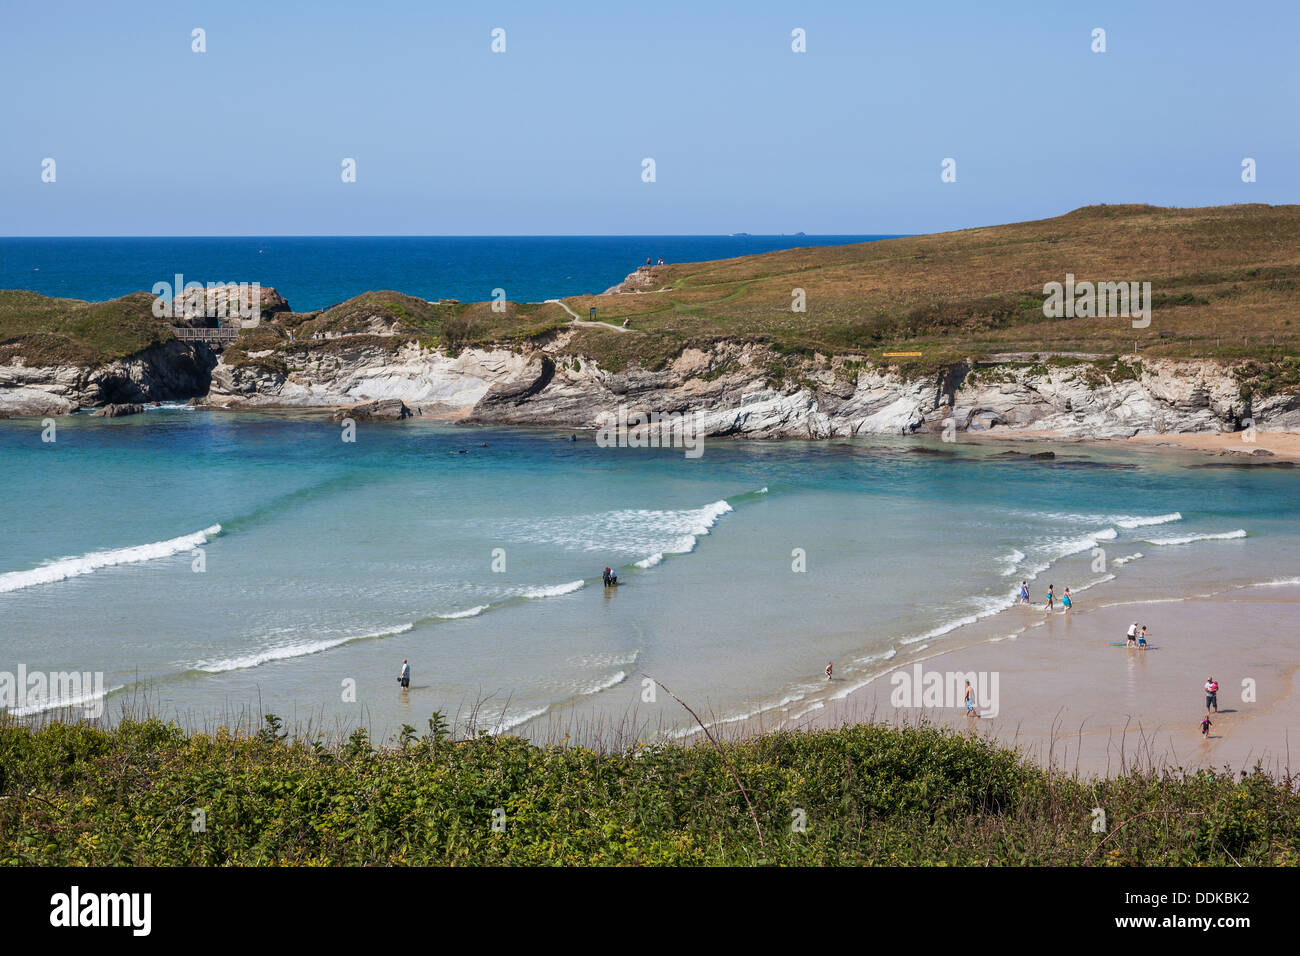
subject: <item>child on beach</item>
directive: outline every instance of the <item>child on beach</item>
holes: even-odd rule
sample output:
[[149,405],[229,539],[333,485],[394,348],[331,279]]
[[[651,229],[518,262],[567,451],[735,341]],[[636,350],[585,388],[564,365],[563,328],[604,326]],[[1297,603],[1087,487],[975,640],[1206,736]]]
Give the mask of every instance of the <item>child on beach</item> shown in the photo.
[[1213,726],[1208,715],[1201,721],[1201,731],[1204,739],[1208,739],[1209,729]]
[[1146,633],[1146,627],[1144,624],[1138,632],[1136,636],[1137,636],[1138,647],[1145,649],[1147,648]]
[[1063,608],[1063,612],[1067,612],[1071,609],[1072,605],[1070,593],[1070,589],[1067,587],[1064,591],[1062,600]]

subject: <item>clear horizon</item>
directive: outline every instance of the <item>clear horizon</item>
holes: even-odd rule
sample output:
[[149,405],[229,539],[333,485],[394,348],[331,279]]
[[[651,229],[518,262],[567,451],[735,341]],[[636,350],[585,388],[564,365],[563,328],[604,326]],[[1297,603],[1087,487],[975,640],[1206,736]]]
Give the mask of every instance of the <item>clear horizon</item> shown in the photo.
[[[1300,84],[1292,50],[1300,6],[1267,0],[1245,16],[1208,2],[1094,3],[1083,13],[1015,1],[993,12],[942,1],[918,10],[872,10],[845,3],[812,3],[793,8],[760,0],[741,9],[709,9],[673,0],[631,12],[575,2],[558,11],[507,1],[486,12],[431,9],[413,2],[366,8],[325,0],[305,14],[247,2],[176,5],[148,0],[122,10],[78,0],[55,0],[10,10],[0,44],[0,75],[8,89],[0,147],[0,233],[8,237],[485,236],[912,235],[1047,218],[1096,203],[1185,207],[1294,201],[1300,130],[1293,120]],[[344,161],[355,161],[355,181],[343,182]],[[654,182],[643,181],[644,160],[654,159]],[[503,52],[492,52],[496,29],[505,30]],[[1255,181],[1242,181],[1245,160],[1254,161]],[[942,181],[949,158],[956,180]]]

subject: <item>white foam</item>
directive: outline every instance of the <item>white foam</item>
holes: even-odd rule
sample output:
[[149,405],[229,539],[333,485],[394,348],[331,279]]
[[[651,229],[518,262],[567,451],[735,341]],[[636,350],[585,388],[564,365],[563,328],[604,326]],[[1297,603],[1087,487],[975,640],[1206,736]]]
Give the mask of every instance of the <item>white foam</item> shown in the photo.
[[1247,532],[1243,529],[1238,529],[1230,532],[1211,534],[1195,534],[1179,537],[1175,537],[1151,539],[1143,539],[1148,543],[1159,546],[1188,544],[1200,541],[1238,539],[1247,537]]
[[1046,554],[1046,559],[1021,572],[1026,579],[1035,579],[1037,575],[1050,568],[1054,561],[1079,553],[1097,548],[1101,541],[1114,540],[1118,534],[1115,528],[1108,527],[1084,536],[1053,541],[1041,548]]
[[439,618],[449,620],[466,618],[476,616],[488,609],[491,605],[480,605],[461,611],[435,615]]
[[274,661],[290,659],[314,654],[355,641],[397,635],[410,631],[414,625],[408,624],[398,628],[343,636],[326,640],[298,642],[261,650],[239,657],[215,661],[200,661],[190,665],[191,669],[211,673],[219,673],[252,668]]
[[1121,566],[1143,557],[1144,555],[1140,552],[1138,552],[1124,557],[1113,559],[1112,565],[1117,566]]
[[101,691],[92,691],[81,694],[34,701],[27,706],[8,709],[9,716],[18,717],[30,716],[45,711],[77,707],[84,708],[87,704],[100,700],[117,691],[123,689],[124,685],[118,685]]
[[1247,585],[1247,587],[1270,587],[1293,586],[1300,586],[1300,577],[1291,577],[1289,578],[1281,578],[1266,582],[1262,582],[1251,585]]
[[625,671],[620,670],[615,674],[594,683],[578,691],[578,696],[587,696],[598,693],[622,683],[627,679],[627,675]]
[[1075,587],[1071,588],[1072,594],[1087,590],[1099,584],[1107,582],[1115,579],[1116,575],[1109,573],[1091,582]]
[[164,558],[196,548],[221,532],[221,525],[215,524],[200,531],[180,537],[138,546],[89,553],[81,556],[58,559],[34,569],[0,574],[0,593],[57,582],[73,577],[91,573],[102,568],[125,564],[138,563]]
[[976,622],[1013,606],[1015,602],[1015,594],[1002,597],[977,599],[980,606],[974,613],[950,620],[921,635],[903,639],[901,643],[910,645],[940,637],[963,626]]
[[1026,556],[1025,553],[1017,549],[1013,548],[1011,553],[1000,559],[1003,562],[1004,568],[1002,572],[1002,576],[1010,576],[1015,574],[1020,562],[1024,560]]
[[555,516],[511,523],[502,528],[502,533],[530,542],[592,552],[625,552],[645,554],[678,554],[692,551],[700,537],[708,534],[719,518],[734,509],[726,500],[720,500],[699,508],[679,510],[655,510],[629,509],[581,515]]
[[528,588],[520,592],[518,596],[529,599],[544,598],[569,594],[585,586],[584,580],[577,580],[568,583],[547,587]]
[[643,568],[648,568],[653,567],[661,563],[664,558],[664,554],[660,551],[642,560],[635,563],[634,567]]
[[1130,529],[1174,522],[1182,519],[1181,513],[1176,512],[1152,517],[1118,516],[1112,520],[1121,528]]
[[547,705],[543,707],[512,716],[505,716],[491,729],[490,733],[495,736],[505,733],[511,729],[545,714],[549,708]]
[[855,659],[855,663],[864,664],[872,663],[877,661],[893,659],[897,654],[897,649],[892,647],[886,651]]

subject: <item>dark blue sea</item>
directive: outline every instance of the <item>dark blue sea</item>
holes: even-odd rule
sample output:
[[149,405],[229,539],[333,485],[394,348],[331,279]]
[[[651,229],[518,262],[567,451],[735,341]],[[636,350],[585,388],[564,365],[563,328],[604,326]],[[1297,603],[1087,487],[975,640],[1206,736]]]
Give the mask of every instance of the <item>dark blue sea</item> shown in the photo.
[[156,282],[173,282],[177,272],[188,282],[258,282],[279,292],[296,312],[327,308],[366,291],[393,290],[425,299],[454,298],[464,301],[486,301],[501,287],[510,301],[527,302],[604,291],[651,258],[669,263],[716,260],[803,246],[835,245],[890,238],[886,236],[662,236],[524,237],[318,237],[0,238],[0,289],[27,289],[51,296],[100,301],[151,288]]

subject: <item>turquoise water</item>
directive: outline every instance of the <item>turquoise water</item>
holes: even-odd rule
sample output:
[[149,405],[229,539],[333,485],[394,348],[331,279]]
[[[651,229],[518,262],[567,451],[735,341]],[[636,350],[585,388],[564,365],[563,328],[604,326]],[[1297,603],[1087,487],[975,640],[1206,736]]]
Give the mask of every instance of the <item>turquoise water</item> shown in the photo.
[[674,262],[715,260],[803,246],[832,245],[886,238],[882,236],[597,236],[593,237],[280,237],[0,238],[0,289],[25,289],[51,296],[100,301],[151,288],[158,282],[172,283],[178,272],[189,282],[260,282],[263,287],[274,287],[298,312],[326,308],[364,292],[388,289],[427,299],[490,300],[495,288],[503,288],[511,301],[534,302],[548,298],[601,292],[621,281],[649,257]]
[[[598,448],[589,434],[464,428],[424,421],[359,426],[356,443],[343,443],[339,426],[320,416],[237,414],[166,408],[118,421],[71,416],[45,444],[38,422],[0,421],[0,465],[6,502],[0,548],[1,669],[104,671],[109,708],[143,692],[158,710],[191,718],[247,709],[297,720],[368,724],[377,735],[424,722],[435,708],[464,716],[478,704],[480,726],[545,736],[576,722],[676,730],[686,716],[671,700],[642,701],[642,673],[653,675],[712,719],[725,720],[779,706],[790,711],[826,692],[820,670],[832,658],[845,688],[926,648],[963,640],[962,622],[999,620],[1019,579],[1030,578],[1036,600],[1050,583],[1073,590],[1077,603],[1136,600],[1296,576],[1300,565],[1294,472],[1192,468],[1200,457],[1059,447],[1053,463],[998,459],[1008,445],[871,439],[824,442],[708,442],[699,460],[670,449]],[[599,581],[602,567],[615,565],[625,586],[607,592]],[[413,665],[412,689],[400,692],[395,677],[404,657]],[[1093,569],[1095,546],[1105,550],[1101,572]]]

